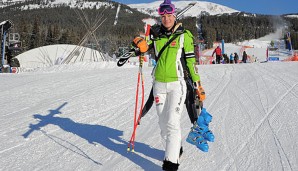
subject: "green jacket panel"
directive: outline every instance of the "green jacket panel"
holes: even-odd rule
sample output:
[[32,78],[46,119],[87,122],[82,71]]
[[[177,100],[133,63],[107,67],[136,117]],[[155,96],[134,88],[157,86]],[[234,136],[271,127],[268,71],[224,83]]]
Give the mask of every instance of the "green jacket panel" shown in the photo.
[[170,37],[163,35],[153,41],[156,57],[160,51],[167,42],[169,40],[176,34],[180,35],[174,39],[165,49],[162,53],[153,72],[155,80],[162,82],[171,82],[179,80],[184,78],[183,67],[180,60],[181,57],[185,58],[186,64],[190,73],[191,77],[194,82],[200,80],[200,78],[197,74],[195,68],[196,61],[194,53],[193,37],[191,33],[187,30],[183,30],[183,32],[178,32],[173,33]]

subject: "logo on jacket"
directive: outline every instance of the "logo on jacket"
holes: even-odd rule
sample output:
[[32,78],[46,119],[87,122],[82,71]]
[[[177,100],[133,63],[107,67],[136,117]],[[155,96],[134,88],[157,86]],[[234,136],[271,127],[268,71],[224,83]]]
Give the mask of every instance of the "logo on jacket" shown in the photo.
[[176,40],[174,40],[171,42],[171,46],[176,46],[177,43]]
[[156,96],[155,99],[155,103],[158,104],[159,102],[159,96]]

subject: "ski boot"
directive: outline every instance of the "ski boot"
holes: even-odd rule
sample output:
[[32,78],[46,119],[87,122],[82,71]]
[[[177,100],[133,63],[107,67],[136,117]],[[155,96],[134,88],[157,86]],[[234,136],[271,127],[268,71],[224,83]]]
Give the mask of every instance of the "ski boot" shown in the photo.
[[212,120],[212,115],[211,115],[207,112],[205,108],[202,108],[202,110],[200,114],[200,117],[201,115],[204,119],[204,123],[208,126],[209,124]]
[[173,163],[167,160],[164,160],[163,162],[162,169],[165,171],[177,171],[179,166],[179,164],[177,163]]
[[202,132],[197,131],[194,127],[192,127],[190,133],[189,133],[187,138],[186,141],[191,144],[196,145],[196,147],[200,149],[200,150],[204,152],[208,152],[209,147],[207,142],[201,133]]
[[203,108],[197,120],[197,121],[194,125],[194,129],[195,129],[203,135],[203,136],[207,141],[214,142],[214,138],[215,138],[213,133],[209,129],[209,124],[212,120],[212,116],[207,112],[205,108]]
[[214,137],[215,139],[214,135],[211,130],[208,130],[210,129],[206,126],[202,125],[201,126],[196,124],[193,126],[193,130],[194,129],[200,134],[204,137],[205,140],[212,142],[214,142]]
[[209,124],[212,120],[212,116],[207,112],[205,108],[203,108],[197,120],[193,125],[189,134],[186,140],[188,142],[191,144],[196,145],[200,150],[204,152],[208,152],[209,146],[207,142],[207,141],[214,142],[215,137],[211,130],[209,130]]

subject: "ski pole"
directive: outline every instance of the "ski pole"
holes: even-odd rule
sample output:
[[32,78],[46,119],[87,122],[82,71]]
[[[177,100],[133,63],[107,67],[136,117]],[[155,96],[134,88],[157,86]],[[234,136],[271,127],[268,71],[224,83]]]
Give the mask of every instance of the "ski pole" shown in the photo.
[[[138,75],[138,80],[136,94],[136,102],[135,106],[134,121],[133,133],[132,133],[128,146],[127,151],[128,151],[132,150],[130,151],[134,152],[134,143],[135,139],[136,131],[139,121],[141,117],[142,111],[144,104],[144,79],[142,71],[143,60],[144,56],[142,54],[140,57],[140,63]],[[138,101],[140,80],[141,78],[142,88],[142,98],[140,110],[138,117],[137,116]]]
[[130,145],[134,144],[133,143],[133,135],[135,134],[134,131],[135,133],[136,121],[136,117],[137,119],[136,114],[137,116],[138,101],[139,86],[140,80],[140,72],[138,72],[138,79],[137,83],[136,96],[135,106],[134,115],[134,121],[133,128],[133,132],[128,145],[127,151],[131,150],[130,149]]
[[[142,90],[141,101],[141,105],[137,121],[135,124],[135,132],[134,130],[135,134],[133,136],[133,147],[134,149],[134,145],[136,133],[137,126],[139,125],[140,118],[141,119],[143,107],[144,105],[144,77],[142,71],[143,70],[140,70],[141,76]],[[143,60],[144,56],[139,57],[141,58],[141,62],[143,62],[144,58]]]
[[[132,150],[130,151],[134,152],[134,145],[136,134],[136,130],[142,115],[142,112],[144,104],[144,77],[143,75],[142,68],[144,60],[144,53],[141,53],[139,60],[140,64],[139,65],[138,78],[136,94],[136,100],[134,118],[134,123],[133,132],[130,139],[127,150],[128,151]],[[142,93],[141,104],[139,114],[137,118],[137,114],[138,102],[140,80],[141,78]],[[146,30],[145,37],[146,41],[149,41],[149,36],[151,27],[148,23],[146,26]]]

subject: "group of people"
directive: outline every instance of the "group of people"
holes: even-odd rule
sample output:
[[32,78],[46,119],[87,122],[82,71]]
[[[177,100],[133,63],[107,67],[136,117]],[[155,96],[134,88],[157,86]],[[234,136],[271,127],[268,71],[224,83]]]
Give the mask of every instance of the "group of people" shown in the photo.
[[245,50],[244,52],[243,50],[242,59],[241,61],[239,61],[239,56],[235,51],[234,55],[232,52],[228,58],[228,55],[226,54],[222,54],[222,51],[220,47],[218,45],[217,48],[215,48],[212,54],[213,57],[215,53],[215,60],[213,60],[213,64],[234,64],[234,63],[236,64],[241,62],[242,63],[247,63],[247,60],[248,56]]
[[227,60],[226,58],[225,60],[227,64],[228,63],[233,64],[233,63],[237,64],[239,59],[239,57],[237,53],[235,51],[234,56],[232,52]]

